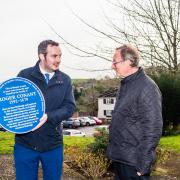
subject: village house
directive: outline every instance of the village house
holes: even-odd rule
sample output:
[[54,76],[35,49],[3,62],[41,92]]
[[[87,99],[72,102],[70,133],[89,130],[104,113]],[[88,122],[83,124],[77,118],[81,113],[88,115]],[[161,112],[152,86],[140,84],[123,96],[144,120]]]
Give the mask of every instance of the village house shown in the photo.
[[98,101],[98,118],[106,120],[111,120],[113,109],[114,111],[114,108],[116,100],[116,95],[118,88],[110,88],[110,89],[106,91],[102,94],[99,96]]

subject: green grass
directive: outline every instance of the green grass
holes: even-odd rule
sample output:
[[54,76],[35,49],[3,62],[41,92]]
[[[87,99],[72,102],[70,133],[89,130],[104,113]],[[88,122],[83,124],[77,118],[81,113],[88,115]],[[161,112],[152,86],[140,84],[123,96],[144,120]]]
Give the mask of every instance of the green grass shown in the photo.
[[13,150],[14,140],[14,135],[13,133],[5,132],[0,132],[0,154],[12,154]]
[[160,141],[160,145],[165,148],[176,152],[180,153],[180,135],[176,135],[178,136],[172,136],[162,137]]
[[65,147],[70,146],[77,146],[82,148],[86,147],[86,146],[94,141],[94,138],[92,137],[75,137],[65,136],[64,139],[64,145]]
[[[12,154],[13,152],[14,139],[14,135],[13,133],[5,132],[0,132],[0,154]],[[68,136],[64,137],[64,143],[65,147],[70,146],[77,146],[83,148],[87,146],[89,144],[93,142],[94,138],[90,137],[66,137]]]

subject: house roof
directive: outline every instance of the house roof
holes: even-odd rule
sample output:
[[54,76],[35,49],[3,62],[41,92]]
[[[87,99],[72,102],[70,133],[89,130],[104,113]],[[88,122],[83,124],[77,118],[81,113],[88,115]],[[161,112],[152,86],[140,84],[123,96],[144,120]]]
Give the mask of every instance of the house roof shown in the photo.
[[116,88],[111,88],[106,91],[99,96],[99,98],[104,97],[116,97],[116,92],[117,94],[118,87],[114,87]]

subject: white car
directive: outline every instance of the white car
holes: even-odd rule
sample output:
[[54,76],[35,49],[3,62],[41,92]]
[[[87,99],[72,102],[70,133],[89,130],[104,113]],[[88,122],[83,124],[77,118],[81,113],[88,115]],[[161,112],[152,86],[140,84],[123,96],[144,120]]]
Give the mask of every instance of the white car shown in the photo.
[[66,130],[63,130],[63,135],[66,136],[75,136],[84,137],[87,135],[85,133],[78,130],[70,129]]
[[82,118],[85,122],[86,126],[91,126],[89,125],[93,126],[96,125],[96,121],[92,119],[91,119],[88,117],[79,117],[80,121]]

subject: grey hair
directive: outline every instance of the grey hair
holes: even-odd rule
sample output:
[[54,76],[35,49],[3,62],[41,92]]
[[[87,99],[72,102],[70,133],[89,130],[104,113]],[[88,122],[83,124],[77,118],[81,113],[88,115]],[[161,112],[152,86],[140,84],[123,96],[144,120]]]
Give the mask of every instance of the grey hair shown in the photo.
[[122,56],[123,61],[128,60],[132,61],[131,62],[131,66],[134,67],[138,67],[139,63],[139,59],[140,59],[138,50],[134,47],[130,45],[126,44],[121,46],[117,48],[116,49],[116,50],[120,50],[121,58]]

